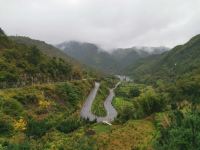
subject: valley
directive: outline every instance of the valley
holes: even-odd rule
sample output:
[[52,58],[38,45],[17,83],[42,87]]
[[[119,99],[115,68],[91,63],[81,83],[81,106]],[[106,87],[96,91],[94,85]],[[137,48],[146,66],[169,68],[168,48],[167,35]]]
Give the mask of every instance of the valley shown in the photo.
[[200,0],[74,0],[0,0],[0,150],[200,150],[200,27]]
[[[198,149],[200,143],[198,139],[200,132],[199,125],[200,69],[199,53],[200,47],[200,36],[198,35],[182,45],[177,46],[171,50],[164,48],[152,48],[152,53],[145,51],[145,47],[139,49],[135,47],[125,50],[118,49],[111,54],[100,50],[99,46],[89,43],[80,43],[74,42],[58,45],[57,48],[44,42],[20,36],[9,37],[0,29],[0,124],[0,149],[5,150],[40,150],[47,149],[52,150],[56,149],[69,150],[99,150],[164,149],[191,149]],[[62,50],[58,49],[62,46]]]

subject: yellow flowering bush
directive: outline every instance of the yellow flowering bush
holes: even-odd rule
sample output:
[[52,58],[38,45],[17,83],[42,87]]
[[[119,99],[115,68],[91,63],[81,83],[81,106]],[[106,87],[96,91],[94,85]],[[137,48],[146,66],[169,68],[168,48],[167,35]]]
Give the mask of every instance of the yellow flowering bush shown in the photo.
[[15,130],[22,131],[24,131],[26,128],[27,122],[22,118],[18,119],[20,120],[15,121],[14,126]]
[[45,108],[45,109],[49,107],[51,104],[51,103],[46,100],[41,100],[39,101],[39,105],[41,108]]

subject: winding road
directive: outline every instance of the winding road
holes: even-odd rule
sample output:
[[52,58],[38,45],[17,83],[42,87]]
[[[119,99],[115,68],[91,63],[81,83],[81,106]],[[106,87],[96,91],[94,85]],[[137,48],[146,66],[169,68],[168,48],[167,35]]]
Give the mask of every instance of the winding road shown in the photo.
[[95,86],[90,93],[85,102],[82,108],[81,112],[81,116],[82,118],[89,119],[91,121],[95,120],[96,118],[97,122],[101,122],[105,121],[110,122],[114,120],[117,116],[117,112],[113,106],[112,105],[112,101],[115,95],[114,90],[120,83],[119,81],[112,90],[111,88],[110,91],[110,92],[108,96],[104,102],[104,106],[107,112],[107,115],[104,117],[100,117],[96,116],[93,114],[92,114],[91,110],[92,104],[95,99],[96,95],[100,85],[100,83],[96,82],[95,81]]

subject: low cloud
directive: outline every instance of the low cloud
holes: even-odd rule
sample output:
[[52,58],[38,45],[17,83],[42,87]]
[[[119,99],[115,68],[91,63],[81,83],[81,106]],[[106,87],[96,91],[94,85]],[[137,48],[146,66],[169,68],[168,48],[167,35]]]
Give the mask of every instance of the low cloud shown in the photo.
[[199,23],[200,24],[200,0],[128,0],[0,0],[0,13],[1,27],[10,35],[22,35],[41,40],[54,44],[65,41],[74,40],[91,42],[96,43],[107,49],[119,47],[142,46],[165,46],[172,47],[178,44],[185,42],[193,36],[200,33]]

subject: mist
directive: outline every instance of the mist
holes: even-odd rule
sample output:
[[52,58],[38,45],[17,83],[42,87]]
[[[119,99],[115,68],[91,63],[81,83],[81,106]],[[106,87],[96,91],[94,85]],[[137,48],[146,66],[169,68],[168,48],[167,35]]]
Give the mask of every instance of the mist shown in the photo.
[[42,40],[52,44],[57,44],[65,41],[69,41],[73,40],[77,41],[95,43],[106,49],[131,47],[134,46],[161,46],[172,47],[178,44],[183,43],[193,36],[200,33],[199,23],[200,25],[200,1],[198,0],[148,0],[87,0],[0,0],[0,17],[1,23],[0,25],[8,35],[20,35]]

